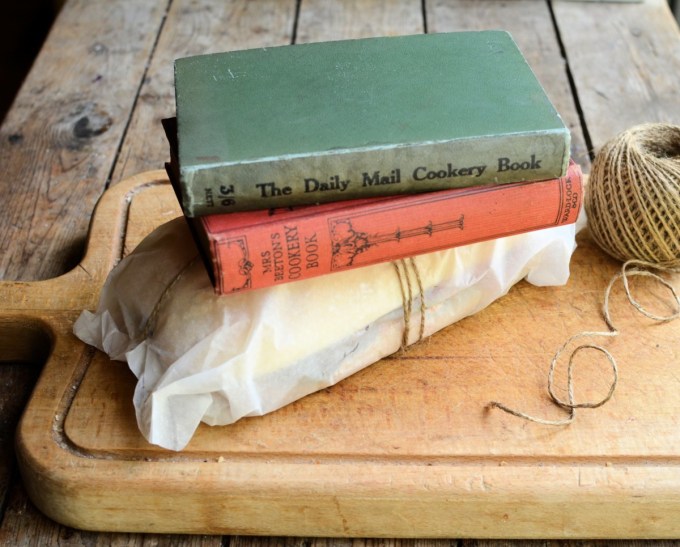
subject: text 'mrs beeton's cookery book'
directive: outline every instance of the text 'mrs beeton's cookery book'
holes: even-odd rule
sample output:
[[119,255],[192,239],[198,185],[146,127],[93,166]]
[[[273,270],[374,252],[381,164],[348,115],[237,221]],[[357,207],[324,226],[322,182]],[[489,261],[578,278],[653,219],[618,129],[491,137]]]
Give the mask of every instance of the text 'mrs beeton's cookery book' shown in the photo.
[[[288,208],[209,215],[188,219],[217,292],[225,294],[270,286],[501,237],[575,222],[582,204],[582,174],[578,165],[571,161],[565,176],[543,181],[477,186],[417,194],[378,197]],[[163,120],[171,151],[171,161],[167,166],[169,177],[179,193],[173,119]]]
[[508,32],[501,31],[464,32],[363,39],[274,47],[197,56],[175,60],[175,85],[179,148],[179,182],[184,213],[188,216],[283,207],[495,183],[542,180],[563,176],[568,165],[570,136],[564,124]]

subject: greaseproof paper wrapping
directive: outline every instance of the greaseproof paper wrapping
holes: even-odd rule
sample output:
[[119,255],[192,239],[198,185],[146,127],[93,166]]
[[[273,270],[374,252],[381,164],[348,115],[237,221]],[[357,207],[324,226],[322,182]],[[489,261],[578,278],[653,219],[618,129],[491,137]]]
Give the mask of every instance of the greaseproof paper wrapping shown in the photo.
[[[401,348],[405,322],[403,283],[390,262],[252,291],[219,297],[214,291],[184,219],[178,218],[155,230],[111,272],[102,290],[97,311],[84,311],[73,327],[76,336],[106,353],[111,359],[126,361],[138,380],[134,395],[138,427],[149,442],[175,451],[184,448],[201,422],[211,425],[226,425],[245,417],[266,414],[308,394],[334,384]],[[566,225],[414,257],[425,299],[425,336],[486,307],[522,279],[539,286],[562,285],[568,280],[570,259],[575,246],[575,225]],[[420,296],[415,281],[408,344],[419,338]]]

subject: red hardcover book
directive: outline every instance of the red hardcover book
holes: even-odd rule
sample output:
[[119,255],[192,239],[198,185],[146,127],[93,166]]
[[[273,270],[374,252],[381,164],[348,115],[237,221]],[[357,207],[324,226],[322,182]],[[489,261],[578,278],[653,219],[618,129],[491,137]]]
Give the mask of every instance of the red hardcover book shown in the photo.
[[282,209],[211,215],[189,220],[200,243],[218,293],[225,294],[300,280],[312,277],[525,232],[575,222],[582,203],[582,172],[572,160],[565,177],[544,181],[472,187],[414,195],[366,199]]

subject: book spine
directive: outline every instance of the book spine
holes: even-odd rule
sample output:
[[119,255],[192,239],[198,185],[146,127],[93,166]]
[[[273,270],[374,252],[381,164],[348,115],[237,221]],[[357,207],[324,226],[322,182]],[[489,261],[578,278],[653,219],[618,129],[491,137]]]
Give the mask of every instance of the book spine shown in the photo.
[[580,168],[572,162],[565,176],[545,181],[476,187],[347,203],[344,207],[334,209],[309,207],[305,215],[290,217],[285,214],[278,220],[275,211],[268,222],[242,228],[235,227],[216,232],[210,230],[210,217],[195,219],[204,232],[204,241],[212,264],[216,291],[223,294],[270,286],[468,244],[575,222],[582,203],[582,176]]
[[568,130],[562,130],[501,135],[390,147],[378,147],[359,150],[340,150],[312,156],[274,158],[258,161],[181,168],[180,180],[183,208],[189,217],[226,212],[257,210],[314,204],[379,196],[426,192],[479,185],[543,180],[564,176],[568,164],[570,139]]

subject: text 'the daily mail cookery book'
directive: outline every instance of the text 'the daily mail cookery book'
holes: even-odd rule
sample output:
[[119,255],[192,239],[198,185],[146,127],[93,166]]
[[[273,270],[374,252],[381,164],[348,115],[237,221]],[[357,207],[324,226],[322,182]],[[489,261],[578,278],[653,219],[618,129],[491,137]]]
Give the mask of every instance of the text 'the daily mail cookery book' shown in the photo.
[[494,183],[542,180],[563,176],[569,160],[569,132],[510,35],[502,31],[476,31],[326,42],[210,54],[175,60],[175,77],[181,198],[188,217],[221,212],[272,208]]

